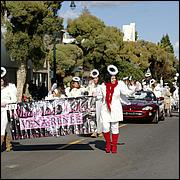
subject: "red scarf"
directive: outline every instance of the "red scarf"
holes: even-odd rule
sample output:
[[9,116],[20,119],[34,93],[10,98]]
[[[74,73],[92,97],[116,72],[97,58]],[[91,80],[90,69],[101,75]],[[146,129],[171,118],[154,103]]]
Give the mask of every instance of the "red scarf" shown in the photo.
[[105,83],[106,87],[106,101],[109,111],[111,111],[111,107],[110,106],[112,99],[112,97],[114,92],[114,88],[117,86],[118,82],[117,80],[116,80],[115,84],[110,83],[112,82],[109,83]]

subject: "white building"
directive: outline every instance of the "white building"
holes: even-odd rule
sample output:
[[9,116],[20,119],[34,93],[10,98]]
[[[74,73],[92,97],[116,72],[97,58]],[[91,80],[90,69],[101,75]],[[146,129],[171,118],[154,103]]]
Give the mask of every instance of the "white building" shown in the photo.
[[65,29],[64,32],[62,42],[65,44],[74,43],[72,42],[76,41],[76,39],[69,35],[67,31]]
[[123,32],[124,34],[123,41],[135,41],[135,23],[130,23],[130,25],[123,25]]

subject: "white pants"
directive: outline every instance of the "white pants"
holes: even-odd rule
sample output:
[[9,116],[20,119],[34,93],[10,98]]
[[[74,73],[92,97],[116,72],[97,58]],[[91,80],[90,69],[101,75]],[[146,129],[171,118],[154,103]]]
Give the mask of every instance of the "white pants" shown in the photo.
[[5,135],[5,131],[8,123],[7,110],[5,108],[1,107],[1,136],[4,135]]
[[113,135],[114,134],[119,134],[119,122],[103,122],[103,131],[104,133],[109,132],[111,131]]
[[96,100],[96,115],[97,129],[97,133],[102,133],[102,122],[100,118],[101,109],[102,103],[99,99],[97,102]]

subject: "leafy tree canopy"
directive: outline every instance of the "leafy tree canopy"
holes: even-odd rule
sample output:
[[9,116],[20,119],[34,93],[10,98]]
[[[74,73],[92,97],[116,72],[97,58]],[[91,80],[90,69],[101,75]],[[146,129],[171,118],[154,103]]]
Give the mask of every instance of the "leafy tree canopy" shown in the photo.
[[164,49],[169,53],[174,53],[173,45],[172,45],[170,41],[169,36],[167,33],[165,36],[164,34],[160,42],[161,43],[158,43],[160,47]]
[[6,1],[6,9],[8,13],[9,21],[6,21],[7,31],[5,35],[5,40],[6,46],[9,52],[11,57],[18,62],[26,64],[26,62],[30,57],[33,63],[34,68],[40,68],[44,62],[47,50],[45,45],[43,41],[44,34],[52,34],[55,30],[59,32],[62,28],[62,19],[58,18],[54,18],[52,12],[48,8],[54,4],[52,3],[40,1]]
[[[57,70],[57,74],[61,74],[63,76],[67,76],[71,74],[72,74],[74,68],[78,67],[83,65],[82,56],[83,58],[83,53],[82,49],[80,49],[77,45],[73,44],[65,44],[67,45],[61,44],[57,44],[56,47],[56,56]],[[51,59],[50,63],[52,64],[53,59],[53,53],[51,50]]]

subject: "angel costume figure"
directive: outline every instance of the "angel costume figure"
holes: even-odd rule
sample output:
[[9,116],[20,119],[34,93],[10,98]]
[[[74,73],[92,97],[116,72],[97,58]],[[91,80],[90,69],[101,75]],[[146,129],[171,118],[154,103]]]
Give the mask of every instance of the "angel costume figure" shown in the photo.
[[[110,153],[110,151],[113,153],[117,153],[117,143],[119,135],[119,122],[124,120],[123,119],[123,114],[122,103],[126,104],[130,104],[130,101],[125,97],[133,93],[127,86],[124,82],[120,80],[118,81],[116,77],[118,71],[117,67],[113,65],[109,65],[107,68],[109,74],[105,77],[108,77],[107,81],[104,83],[102,85],[103,100],[101,110],[100,118],[102,119],[103,127],[103,134],[106,141],[106,153]],[[111,145],[110,130],[112,133],[112,147]]]
[[3,67],[1,67],[1,146],[2,146],[4,139],[6,142],[6,151],[10,151],[12,147],[11,146],[8,136],[4,136],[6,135],[6,128],[8,123],[8,119],[6,105],[10,103],[16,103],[17,101],[17,95],[16,97],[17,92],[16,88],[14,84],[8,84],[5,77],[6,73],[6,69]]
[[101,137],[103,136],[102,131],[102,123],[100,117],[101,108],[102,102],[102,94],[101,85],[99,83],[99,71],[97,69],[93,69],[90,73],[90,76],[92,83],[89,87],[86,87],[90,89],[89,90],[88,92],[90,96],[92,96],[96,97],[96,120],[97,128],[95,132],[90,136],[93,137]]

